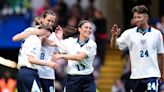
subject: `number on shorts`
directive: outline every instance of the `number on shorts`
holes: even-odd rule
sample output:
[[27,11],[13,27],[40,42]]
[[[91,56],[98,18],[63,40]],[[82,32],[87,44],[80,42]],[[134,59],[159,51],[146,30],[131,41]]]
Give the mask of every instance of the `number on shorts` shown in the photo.
[[156,86],[154,82],[153,83],[149,82],[147,85],[147,90],[157,90]]

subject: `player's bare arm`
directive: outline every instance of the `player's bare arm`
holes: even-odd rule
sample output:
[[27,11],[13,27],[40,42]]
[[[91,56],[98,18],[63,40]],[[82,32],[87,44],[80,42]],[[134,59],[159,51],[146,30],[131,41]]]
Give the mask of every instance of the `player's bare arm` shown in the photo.
[[88,55],[84,52],[81,52],[77,54],[68,55],[70,54],[54,54],[52,58],[54,60],[56,60],[60,58],[63,58],[67,60],[73,60],[80,61],[86,58],[87,56]]
[[50,61],[46,61],[40,60],[30,55],[29,54],[29,58],[28,58],[30,63],[44,66],[48,66],[52,68],[58,68],[60,66],[54,62]]
[[42,35],[44,31],[39,31],[43,29],[30,28],[28,31],[24,31],[20,33],[19,33],[12,37],[12,41],[14,41],[14,42],[22,40],[30,36],[31,35]]
[[19,33],[12,37],[12,41],[15,41],[13,42],[18,41],[19,41],[28,37],[33,34],[33,31],[31,30],[27,31],[24,31],[20,33]]

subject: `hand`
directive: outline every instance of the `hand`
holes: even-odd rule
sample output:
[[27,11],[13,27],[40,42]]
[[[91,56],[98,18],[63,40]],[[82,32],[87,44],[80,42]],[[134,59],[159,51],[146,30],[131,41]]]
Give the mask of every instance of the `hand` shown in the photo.
[[61,40],[62,38],[63,40],[63,31],[62,27],[58,25],[56,28],[56,30],[55,30],[57,38]]
[[114,24],[111,30],[112,36],[118,36],[120,33],[121,29],[119,28],[118,27],[116,24]]
[[55,69],[59,68],[60,67],[57,63],[50,61],[49,60],[48,65],[49,67]]

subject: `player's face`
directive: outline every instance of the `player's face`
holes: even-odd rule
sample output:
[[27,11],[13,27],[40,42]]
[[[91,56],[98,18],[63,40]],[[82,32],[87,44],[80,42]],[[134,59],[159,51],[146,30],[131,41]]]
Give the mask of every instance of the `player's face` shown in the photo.
[[56,16],[55,16],[48,14],[43,20],[43,25],[45,26],[52,27],[53,26],[55,22]]
[[79,29],[80,35],[83,36],[83,37],[88,39],[92,32],[92,24],[89,22],[87,22],[83,24]]
[[142,27],[147,24],[148,19],[148,15],[146,14],[142,14],[144,13],[140,14],[136,12],[135,11],[133,15],[134,19],[135,22],[138,27]]

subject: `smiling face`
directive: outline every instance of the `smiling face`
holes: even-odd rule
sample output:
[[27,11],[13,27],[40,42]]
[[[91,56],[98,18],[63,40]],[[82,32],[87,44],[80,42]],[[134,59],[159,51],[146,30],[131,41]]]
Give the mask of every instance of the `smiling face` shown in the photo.
[[88,39],[92,32],[92,24],[88,21],[83,23],[82,23],[80,27],[78,29],[80,33],[80,37],[84,39]]
[[138,27],[142,27],[146,25],[147,25],[148,17],[148,15],[144,13],[140,13],[134,12],[133,16],[134,18],[134,20],[136,24]]
[[138,27],[144,30],[148,28],[148,23],[149,13],[148,8],[144,5],[138,5],[134,7],[133,7],[132,11],[133,13],[133,17],[134,21],[137,26]]

